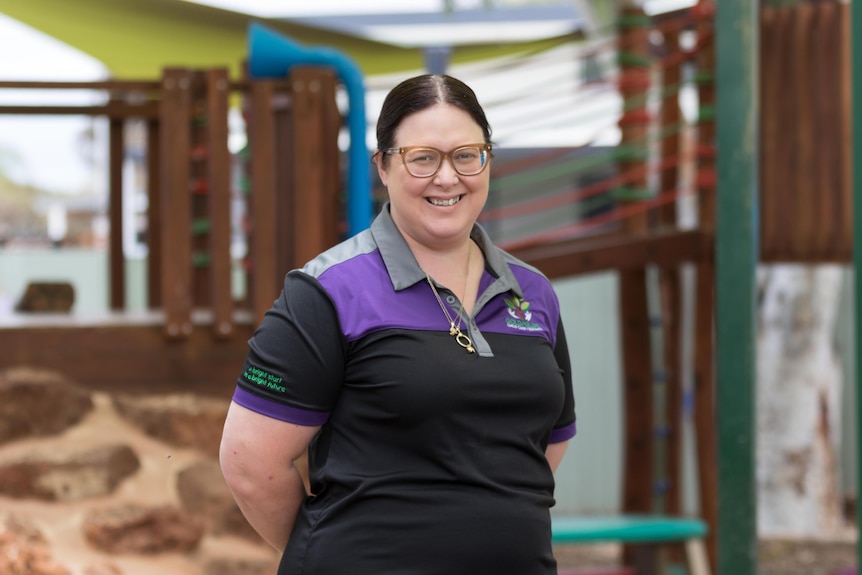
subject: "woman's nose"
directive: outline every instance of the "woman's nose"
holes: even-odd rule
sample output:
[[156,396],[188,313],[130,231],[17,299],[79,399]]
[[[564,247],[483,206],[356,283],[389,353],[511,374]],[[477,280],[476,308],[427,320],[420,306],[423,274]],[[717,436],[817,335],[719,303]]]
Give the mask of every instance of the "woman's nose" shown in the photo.
[[455,170],[450,158],[446,157],[442,159],[441,164],[435,176],[439,183],[443,185],[454,183],[458,181],[459,177],[458,173]]

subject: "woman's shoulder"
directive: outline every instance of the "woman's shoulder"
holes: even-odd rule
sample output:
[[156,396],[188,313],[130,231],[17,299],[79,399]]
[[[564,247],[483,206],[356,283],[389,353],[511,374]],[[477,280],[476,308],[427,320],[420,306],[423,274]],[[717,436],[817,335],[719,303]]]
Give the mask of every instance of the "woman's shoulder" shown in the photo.
[[316,279],[335,270],[352,268],[363,263],[364,257],[377,253],[377,245],[370,230],[365,230],[324,251],[305,264],[299,271]]

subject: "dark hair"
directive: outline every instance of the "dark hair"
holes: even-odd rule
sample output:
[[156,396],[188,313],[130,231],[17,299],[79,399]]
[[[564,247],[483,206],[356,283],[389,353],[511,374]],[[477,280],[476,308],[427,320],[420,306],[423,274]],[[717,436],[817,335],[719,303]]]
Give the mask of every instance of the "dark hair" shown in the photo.
[[426,74],[404,80],[392,89],[385,98],[378,120],[376,132],[379,152],[394,147],[395,135],[402,120],[409,115],[442,103],[452,105],[466,112],[482,129],[484,133],[485,143],[491,143],[491,128],[473,90],[463,82],[451,76]]

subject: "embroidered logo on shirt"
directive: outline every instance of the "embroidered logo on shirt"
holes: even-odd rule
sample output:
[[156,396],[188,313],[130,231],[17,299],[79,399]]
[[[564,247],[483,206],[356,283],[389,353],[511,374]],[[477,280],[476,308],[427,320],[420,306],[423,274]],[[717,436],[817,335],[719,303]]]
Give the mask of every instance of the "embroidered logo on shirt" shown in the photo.
[[282,385],[283,379],[276,375],[267,372],[256,367],[250,366],[244,372],[242,376],[246,381],[282,394],[286,392],[286,388]]
[[532,322],[532,315],[529,302],[513,294],[511,298],[504,298],[509,316],[506,320],[507,327],[523,331],[543,331],[540,325]]

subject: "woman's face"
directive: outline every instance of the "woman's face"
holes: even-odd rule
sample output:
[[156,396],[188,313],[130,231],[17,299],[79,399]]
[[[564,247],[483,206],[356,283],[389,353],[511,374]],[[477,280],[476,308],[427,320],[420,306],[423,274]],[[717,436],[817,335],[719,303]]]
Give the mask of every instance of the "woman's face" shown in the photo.
[[[457,246],[468,238],[471,228],[485,205],[488,195],[490,176],[489,166],[478,175],[462,176],[457,173],[448,159],[444,158],[436,174],[425,178],[414,177],[407,171],[399,154],[391,154],[385,167],[379,156],[377,163],[379,175],[389,194],[391,214],[395,223],[411,245],[415,242],[429,249],[444,249]],[[483,130],[465,111],[447,104],[440,104],[405,117],[398,126],[393,147],[426,146],[447,152],[464,145],[485,143]]]

